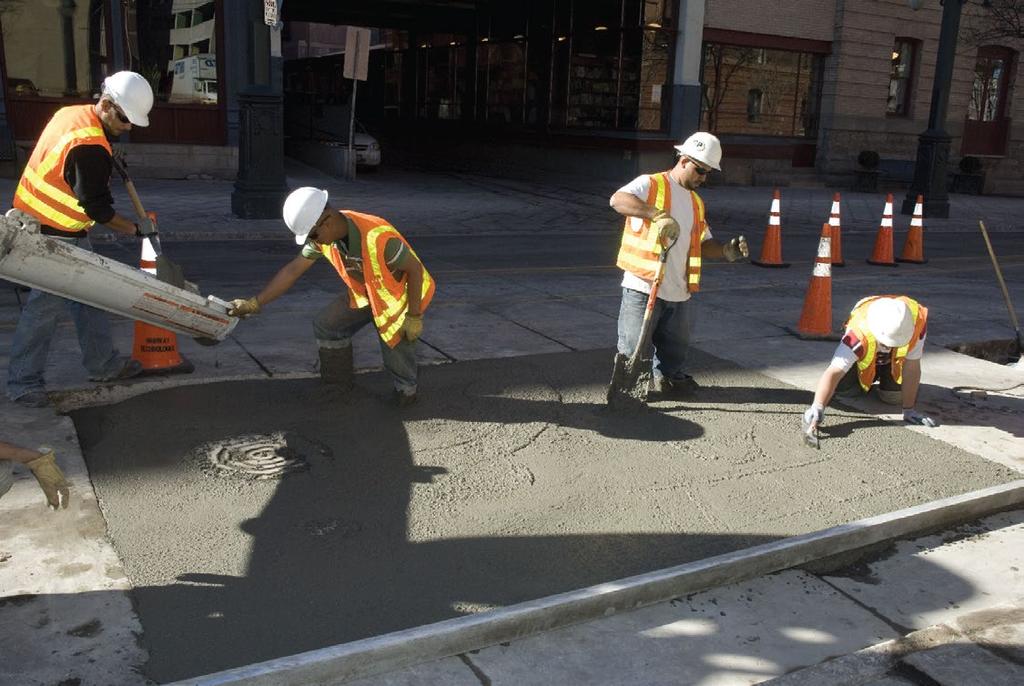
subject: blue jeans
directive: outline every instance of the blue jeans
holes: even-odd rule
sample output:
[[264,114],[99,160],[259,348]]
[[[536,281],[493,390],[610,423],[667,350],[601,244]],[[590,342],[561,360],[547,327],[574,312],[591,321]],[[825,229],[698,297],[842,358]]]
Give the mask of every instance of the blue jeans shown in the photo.
[[[686,378],[685,368],[694,314],[689,300],[680,302],[668,302],[658,298],[651,315],[653,332],[652,341],[655,350],[653,376],[673,380]],[[618,324],[618,352],[628,356],[632,355],[638,342],[648,295],[632,289],[623,288]]]
[[[8,370],[7,395],[13,400],[33,391],[42,391],[45,387],[44,371],[52,338],[55,332],[61,312],[66,309],[70,314],[74,322],[82,355],[82,362],[91,377],[103,377],[117,372],[121,365],[120,356],[112,341],[108,315],[101,310],[45,292],[33,289],[24,305],[13,337]],[[77,239],[65,239],[80,248],[91,251],[92,247],[88,237]]]
[[[351,338],[367,324],[373,324],[372,312],[368,306],[360,309],[349,308],[349,297],[347,292],[318,313],[313,323],[318,346],[322,348],[342,348],[351,346]],[[417,389],[417,374],[418,370],[415,353],[415,343],[404,338],[393,348],[387,345],[377,333],[376,337],[381,349],[384,367],[391,374],[396,391],[405,394],[415,393]]]

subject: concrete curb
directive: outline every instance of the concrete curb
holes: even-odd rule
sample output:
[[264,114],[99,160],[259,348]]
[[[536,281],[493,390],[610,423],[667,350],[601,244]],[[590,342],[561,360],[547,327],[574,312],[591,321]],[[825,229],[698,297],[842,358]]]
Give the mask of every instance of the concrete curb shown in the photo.
[[442,658],[660,602],[682,595],[749,579],[893,539],[902,538],[972,520],[1024,504],[1024,479],[822,530],[691,563],[531,601],[493,611],[453,619],[176,682],[171,686],[214,686],[241,684],[250,686],[302,684],[339,684],[352,679],[393,671],[422,662]]

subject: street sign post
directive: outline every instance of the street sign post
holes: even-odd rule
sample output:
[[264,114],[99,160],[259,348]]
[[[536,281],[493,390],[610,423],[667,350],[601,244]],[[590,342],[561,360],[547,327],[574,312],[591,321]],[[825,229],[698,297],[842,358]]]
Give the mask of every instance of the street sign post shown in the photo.
[[343,76],[353,80],[353,84],[350,108],[350,119],[347,173],[347,178],[355,178],[354,133],[354,122],[356,102],[357,83],[367,79],[370,38],[370,29],[349,26],[347,28],[343,68]]

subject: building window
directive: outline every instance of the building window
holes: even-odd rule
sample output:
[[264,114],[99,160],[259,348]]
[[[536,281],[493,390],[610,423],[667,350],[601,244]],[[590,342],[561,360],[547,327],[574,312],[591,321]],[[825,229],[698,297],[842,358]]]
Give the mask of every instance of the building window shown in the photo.
[[740,46],[705,42],[702,82],[702,101],[701,128],[720,134],[743,134],[794,137],[811,137],[816,135],[823,59],[820,54],[779,49]]
[[216,7],[214,0],[158,0],[153,2],[128,3],[124,6],[125,20],[124,34],[126,67],[143,75],[151,84],[158,102],[217,105],[217,44]]
[[753,123],[760,121],[762,111],[763,99],[763,92],[757,88],[748,90],[747,101],[747,121]]
[[886,113],[895,116],[909,116],[912,98],[914,72],[916,65],[917,41],[905,38],[896,38],[891,55],[891,64]]
[[0,2],[0,17],[7,74],[8,97],[19,98],[55,98],[88,99],[97,94],[106,75],[112,71],[109,57],[110,29],[106,3],[68,0],[54,0],[50,2]]

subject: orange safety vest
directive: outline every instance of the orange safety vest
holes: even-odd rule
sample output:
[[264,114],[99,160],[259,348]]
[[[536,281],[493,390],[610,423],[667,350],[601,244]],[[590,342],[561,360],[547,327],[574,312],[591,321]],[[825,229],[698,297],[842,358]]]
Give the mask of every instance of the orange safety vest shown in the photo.
[[[639,228],[633,229],[633,218],[626,218],[620,249],[617,259],[618,267],[648,281],[654,281],[663,247],[658,236],[650,230],[651,221],[645,219]],[[690,241],[686,273],[687,290],[692,293],[699,291],[702,264],[701,245],[706,233],[706,224],[704,203],[696,192],[690,191],[693,209],[694,225],[690,234]],[[671,214],[671,180],[667,171],[649,176],[650,186],[646,203]]]
[[893,298],[904,302],[914,317],[914,332],[908,344],[891,352],[891,368],[892,378],[898,383],[902,383],[902,368],[907,355],[918,343],[926,327],[928,310],[910,297],[889,295],[890,296],[872,296],[861,300],[855,305],[845,326],[854,332],[864,347],[864,353],[857,362],[859,382],[863,390],[867,391],[875,379],[878,344],[867,325],[867,311],[870,303],[880,298]]
[[73,233],[88,229],[95,224],[87,215],[64,178],[64,172],[67,154],[79,145],[101,145],[109,154],[113,150],[92,104],[62,107],[54,115],[42,132],[28,161],[16,190],[13,206],[37,218],[39,222],[64,232]]
[[[385,263],[384,251],[388,240],[399,239],[415,257],[416,253],[400,233],[382,218],[349,210],[341,210],[342,214],[355,224],[361,236],[361,248],[363,283],[347,274],[342,254],[335,244],[324,245],[316,244],[324,256],[329,260],[349,289],[351,306],[358,309],[369,306],[373,315],[373,320],[381,338],[392,349],[401,341],[401,329],[408,307],[407,287],[408,276],[404,274],[401,280],[396,279]],[[424,267],[421,300],[421,312],[425,311],[433,296],[435,289],[435,282]]]

